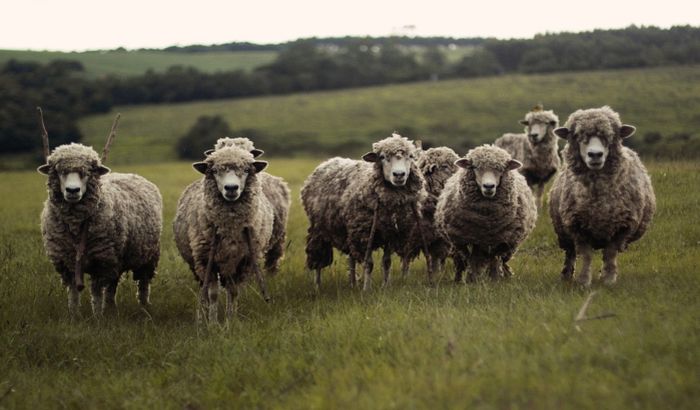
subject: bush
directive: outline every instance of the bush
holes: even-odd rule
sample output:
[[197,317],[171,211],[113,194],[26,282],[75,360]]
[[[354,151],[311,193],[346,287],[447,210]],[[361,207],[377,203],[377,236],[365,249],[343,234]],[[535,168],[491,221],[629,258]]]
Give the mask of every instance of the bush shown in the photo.
[[201,159],[205,150],[212,148],[217,139],[233,134],[227,122],[220,115],[210,116],[203,115],[199,117],[189,131],[177,141],[176,149],[179,158],[194,160]]

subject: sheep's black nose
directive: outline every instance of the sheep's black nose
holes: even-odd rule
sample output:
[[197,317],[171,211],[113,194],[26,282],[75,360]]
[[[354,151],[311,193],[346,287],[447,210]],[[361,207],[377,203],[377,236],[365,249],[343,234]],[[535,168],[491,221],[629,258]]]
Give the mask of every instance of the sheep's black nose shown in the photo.
[[530,132],[529,137],[533,138],[537,138],[539,134],[537,133],[531,133]]
[[75,194],[79,193],[81,188],[79,187],[73,187],[75,188],[70,187],[66,187],[65,189],[67,193]]
[[232,191],[234,192],[238,190],[239,186],[235,184],[228,184],[224,186],[224,189],[227,191]]
[[401,178],[405,177],[406,173],[407,172],[398,172],[394,171],[393,173],[392,171],[393,176],[397,178]]
[[495,184],[483,184],[483,188],[487,190],[491,190],[495,188]]
[[594,152],[590,151],[586,154],[592,159],[601,159],[603,155],[603,152]]

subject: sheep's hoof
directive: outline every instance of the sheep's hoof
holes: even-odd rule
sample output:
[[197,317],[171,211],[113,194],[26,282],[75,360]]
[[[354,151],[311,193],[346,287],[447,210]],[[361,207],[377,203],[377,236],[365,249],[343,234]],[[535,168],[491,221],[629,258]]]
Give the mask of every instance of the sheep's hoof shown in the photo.
[[605,285],[610,286],[614,285],[617,281],[617,275],[613,273],[614,274],[607,274],[602,277],[602,280]]
[[576,278],[576,282],[580,287],[585,288],[589,288],[591,285],[591,277],[589,276],[579,276]]

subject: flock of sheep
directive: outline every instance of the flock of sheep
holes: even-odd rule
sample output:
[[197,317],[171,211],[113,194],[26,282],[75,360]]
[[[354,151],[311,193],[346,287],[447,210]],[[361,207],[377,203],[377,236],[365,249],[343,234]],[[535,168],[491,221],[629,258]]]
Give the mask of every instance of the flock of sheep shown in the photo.
[[[418,144],[396,134],[375,143],[361,161],[335,157],[320,164],[306,180],[301,190],[302,203],[310,222],[306,244],[306,266],[316,273],[315,284],[320,287],[322,269],[333,262],[333,247],[349,257],[349,284],[357,286],[356,263],[361,264],[364,290],[371,287],[372,251],[381,248],[384,285],[388,284],[392,253],[401,257],[403,275],[420,252],[426,257],[429,283],[448,257],[454,260],[456,282],[474,281],[485,267],[491,279],[513,276],[509,262],[536,224],[546,182],[555,177],[549,196],[549,211],[560,246],[566,252],[562,277],[573,281],[577,254],[583,262],[575,280],[585,287],[591,284],[590,263],[593,249],[603,249],[603,282],[613,284],[617,276],[616,255],[646,232],[655,210],[655,197],[648,173],[636,154],[621,143],[635,132],[634,126],[622,124],[618,114],[608,107],[575,111],[561,128],[556,115],[538,105],[524,117],[525,134],[505,134],[492,145],[477,146],[461,158],[449,147],[422,149]],[[122,273],[130,270],[138,284],[138,301],[145,306],[149,304],[149,287],[159,259],[162,224],[162,200],[157,187],[139,175],[112,173],[93,149],[80,144],[61,145],[48,156],[48,139],[44,140],[47,162],[37,170],[48,177],[48,196],[40,220],[45,250],[69,291],[69,310],[75,312],[83,285],[83,271],[90,274],[93,313],[114,308],[117,285]],[[229,317],[235,312],[239,287],[247,278],[254,278],[268,301],[264,277],[275,273],[283,256],[291,193],[285,181],[263,171],[268,163],[257,158],[264,153],[246,138],[222,138],[193,167],[204,176],[186,187],[179,200],[173,225],[176,247],[201,286],[201,305],[211,321],[217,321],[219,283],[227,294],[226,312]],[[567,140],[560,159],[556,137]]]

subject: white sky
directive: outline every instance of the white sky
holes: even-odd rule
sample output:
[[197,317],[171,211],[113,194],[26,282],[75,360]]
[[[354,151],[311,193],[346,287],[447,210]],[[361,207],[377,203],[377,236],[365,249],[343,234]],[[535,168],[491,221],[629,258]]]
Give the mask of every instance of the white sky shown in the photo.
[[[439,35],[458,37],[476,37],[521,38],[544,32],[581,31],[599,28],[621,28],[631,24],[667,27],[682,24],[700,25],[700,0],[581,0],[577,1],[563,0],[492,0],[470,1],[440,0],[373,0],[292,0],[282,1],[260,0],[199,0],[182,2],[175,0],[0,0],[0,49],[71,50],[126,48],[160,48],[172,45],[213,44],[241,41],[273,43],[313,36],[369,35],[374,36],[401,34],[416,36]],[[415,26],[411,31],[404,26]]]

